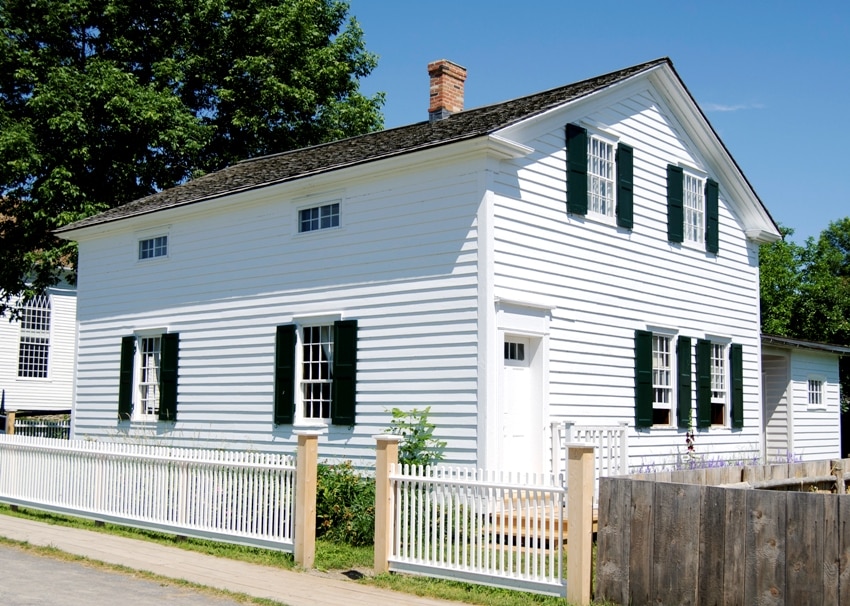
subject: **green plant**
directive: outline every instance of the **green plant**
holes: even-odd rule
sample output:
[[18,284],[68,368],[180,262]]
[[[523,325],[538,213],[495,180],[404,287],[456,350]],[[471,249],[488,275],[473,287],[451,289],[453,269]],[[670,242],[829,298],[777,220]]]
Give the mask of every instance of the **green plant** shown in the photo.
[[434,438],[435,423],[429,422],[430,406],[422,410],[415,408],[407,412],[397,408],[392,409],[391,426],[385,431],[389,433],[402,436],[404,439],[399,446],[399,463],[403,465],[412,465],[428,466],[438,463],[443,459],[446,442]]
[[316,530],[317,538],[358,546],[372,544],[374,539],[374,523],[375,483],[373,478],[363,476],[356,471],[350,461],[345,461],[335,465],[319,464],[317,472]]

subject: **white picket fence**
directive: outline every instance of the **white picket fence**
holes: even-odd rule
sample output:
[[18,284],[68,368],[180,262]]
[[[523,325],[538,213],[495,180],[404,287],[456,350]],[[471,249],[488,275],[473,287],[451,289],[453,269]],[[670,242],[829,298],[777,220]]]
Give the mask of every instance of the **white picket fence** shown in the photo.
[[288,551],[293,551],[294,498],[296,469],[294,457],[282,454],[188,449],[159,446],[28,437],[0,434],[0,501],[12,504],[184,535]]
[[70,436],[70,420],[57,420],[18,418],[14,420],[14,435],[53,438],[60,439],[68,439]]
[[596,483],[595,490],[595,500],[598,499],[599,478],[618,475],[628,474],[628,441],[627,436],[628,424],[624,422],[617,425],[579,425],[566,421],[552,421],[550,425],[551,449],[551,473],[556,474],[563,473],[566,468],[567,445],[571,443],[583,443],[595,446],[595,458],[594,462]]
[[394,521],[389,565],[392,570],[561,596],[565,594],[561,543],[566,503],[566,491],[562,476],[498,472],[443,466],[414,469],[393,465],[389,474]]

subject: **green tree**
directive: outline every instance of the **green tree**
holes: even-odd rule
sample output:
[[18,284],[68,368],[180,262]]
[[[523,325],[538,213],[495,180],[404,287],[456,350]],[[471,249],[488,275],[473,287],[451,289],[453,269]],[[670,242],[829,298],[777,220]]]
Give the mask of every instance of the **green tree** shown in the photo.
[[0,315],[19,294],[30,295],[56,281],[64,268],[75,268],[75,248],[51,236],[55,228],[249,157],[283,151],[381,129],[383,94],[368,97],[359,92],[359,81],[376,67],[376,56],[365,50],[362,29],[348,14],[348,3],[337,0],[40,0],[3,0],[0,4],[0,289]]
[[789,337],[793,330],[794,313],[800,296],[802,282],[801,269],[803,253],[803,248],[788,240],[795,230],[782,226],[780,230],[783,239],[760,247],[759,253],[761,328],[763,333]]
[[[761,247],[759,261],[760,268],[761,324],[762,332],[788,337],[850,346],[850,216],[830,223],[817,239],[809,237],[803,248],[784,239]],[[843,406],[846,410],[850,404],[850,358],[844,357],[840,363]],[[793,234],[793,230],[782,228],[783,237]]]
[[797,315],[798,328],[806,337],[842,345],[850,345],[850,217],[830,223],[827,229],[822,232],[817,240],[808,238],[803,258],[802,285]]

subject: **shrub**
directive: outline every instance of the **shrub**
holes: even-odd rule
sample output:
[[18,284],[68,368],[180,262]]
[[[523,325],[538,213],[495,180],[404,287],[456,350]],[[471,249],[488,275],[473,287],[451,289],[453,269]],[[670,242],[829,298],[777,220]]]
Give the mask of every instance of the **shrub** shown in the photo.
[[356,546],[371,545],[374,541],[374,523],[375,483],[373,478],[365,477],[355,471],[350,461],[345,461],[335,465],[318,464],[317,477],[316,528],[317,538]]
[[386,432],[401,436],[405,438],[399,446],[399,464],[416,465],[427,466],[436,464],[443,459],[446,442],[435,439],[433,435],[436,426],[428,420],[430,406],[423,410],[413,409],[409,413],[397,408],[392,409],[391,425]]

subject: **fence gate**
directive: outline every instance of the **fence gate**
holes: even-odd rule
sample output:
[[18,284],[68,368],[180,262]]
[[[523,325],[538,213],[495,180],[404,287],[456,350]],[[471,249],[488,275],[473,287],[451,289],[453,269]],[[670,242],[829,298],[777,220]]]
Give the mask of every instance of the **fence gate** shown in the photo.
[[561,596],[566,592],[562,561],[566,498],[563,475],[498,472],[445,466],[408,468],[392,465],[389,477],[393,520],[389,566],[391,570]]

